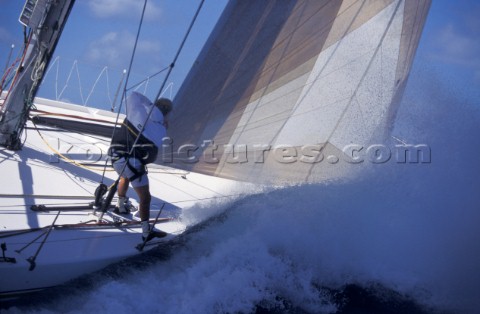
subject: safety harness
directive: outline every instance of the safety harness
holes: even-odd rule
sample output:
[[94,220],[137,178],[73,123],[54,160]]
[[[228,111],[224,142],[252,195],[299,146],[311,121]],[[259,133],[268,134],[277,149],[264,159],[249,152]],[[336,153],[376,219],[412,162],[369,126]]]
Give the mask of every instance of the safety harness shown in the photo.
[[[131,146],[138,134],[138,130],[126,118],[120,128],[116,129],[112,139],[112,144],[108,152],[108,154],[111,158],[112,165],[121,159],[125,159],[126,166],[135,174],[127,179],[132,181],[141,177],[147,173],[146,164],[153,162],[157,158],[158,149],[151,141],[141,134],[132,152]],[[142,166],[139,170],[130,163],[132,157],[140,161]]]
[[142,177],[144,175],[148,173],[146,165],[142,162],[142,167],[139,169],[135,168],[130,162],[131,158],[132,157],[127,154],[122,154],[124,155],[118,155],[117,154],[118,158],[114,158],[114,157],[111,158],[112,164],[119,161],[121,158],[125,159],[126,165],[134,175],[128,178],[130,182]]

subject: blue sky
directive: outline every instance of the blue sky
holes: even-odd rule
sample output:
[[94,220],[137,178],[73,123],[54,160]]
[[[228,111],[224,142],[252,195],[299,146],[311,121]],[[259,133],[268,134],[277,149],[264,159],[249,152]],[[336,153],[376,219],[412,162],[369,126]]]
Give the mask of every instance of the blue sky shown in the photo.
[[[123,72],[128,66],[133,48],[144,1],[138,0],[77,0],[60,40],[38,96],[65,100],[76,103],[109,108]],[[172,61],[194,15],[200,3],[200,0],[149,0],[133,66],[129,80],[129,87],[168,66]],[[165,96],[173,96],[177,91],[226,4],[227,0],[206,0],[200,14],[170,77],[168,83],[173,83]],[[24,0],[0,0],[0,65],[2,74],[12,43],[16,46],[15,53],[19,50],[23,38],[22,29],[18,19],[24,4]],[[139,87],[139,91],[145,93],[151,98],[155,97],[164,79],[165,72]]]
[[480,1],[472,0],[459,0],[455,1],[445,0],[433,0],[415,60],[414,71],[422,68],[426,68],[438,75],[440,79],[448,85],[460,90],[466,97],[475,97],[478,104],[480,85]]
[[[141,0],[77,0],[38,96],[65,100],[76,103],[109,108],[123,71],[128,65],[143,4]],[[462,95],[478,102],[480,84],[480,2],[471,0],[450,1],[446,0],[433,0],[417,54],[411,79],[417,70],[426,68],[446,83],[458,88]],[[130,86],[159,71],[170,64],[201,0],[149,0],[145,19],[135,60],[130,77]],[[168,82],[173,84],[167,91],[165,96],[174,96],[228,0],[206,0],[196,24]],[[11,45],[15,44],[14,54],[18,53],[22,38],[22,29],[17,19],[23,6],[24,0],[0,0],[0,68],[2,72],[7,60]],[[160,75],[137,88],[152,98],[156,95],[164,77]]]

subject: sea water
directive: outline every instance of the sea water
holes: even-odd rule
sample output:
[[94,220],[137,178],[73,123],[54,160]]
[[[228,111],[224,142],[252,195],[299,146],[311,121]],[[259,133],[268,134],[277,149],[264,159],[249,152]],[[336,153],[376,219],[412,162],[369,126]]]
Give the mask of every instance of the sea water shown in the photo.
[[187,211],[184,217],[193,228],[177,241],[134,259],[129,260],[17,304],[4,313],[224,313],[228,312],[317,313],[474,313],[480,312],[480,224],[479,107],[445,91],[439,86],[421,97],[407,93],[395,132],[398,138],[412,144],[428,144],[431,149],[431,163],[398,163],[394,161],[372,166],[370,170],[354,180],[271,189],[230,200],[204,203]]

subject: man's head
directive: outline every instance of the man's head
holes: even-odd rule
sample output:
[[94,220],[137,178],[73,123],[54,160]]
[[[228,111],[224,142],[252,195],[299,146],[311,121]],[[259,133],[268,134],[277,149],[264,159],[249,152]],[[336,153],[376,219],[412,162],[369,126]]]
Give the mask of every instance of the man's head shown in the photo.
[[165,116],[173,109],[173,105],[172,101],[166,98],[159,98],[159,99],[155,101],[155,105],[163,114]]

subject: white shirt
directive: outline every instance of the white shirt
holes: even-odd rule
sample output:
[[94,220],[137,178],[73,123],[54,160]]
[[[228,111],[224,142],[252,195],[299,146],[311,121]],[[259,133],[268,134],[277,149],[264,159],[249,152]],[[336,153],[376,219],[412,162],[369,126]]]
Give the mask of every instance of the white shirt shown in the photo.
[[[137,92],[133,92],[126,98],[126,109],[127,119],[136,127],[138,131],[141,131],[145,122],[146,124],[142,134],[151,141],[159,148],[163,144],[162,140],[166,135],[166,129],[164,125],[164,118],[162,112],[145,96]],[[151,109],[153,110],[147,122],[146,119]]]

